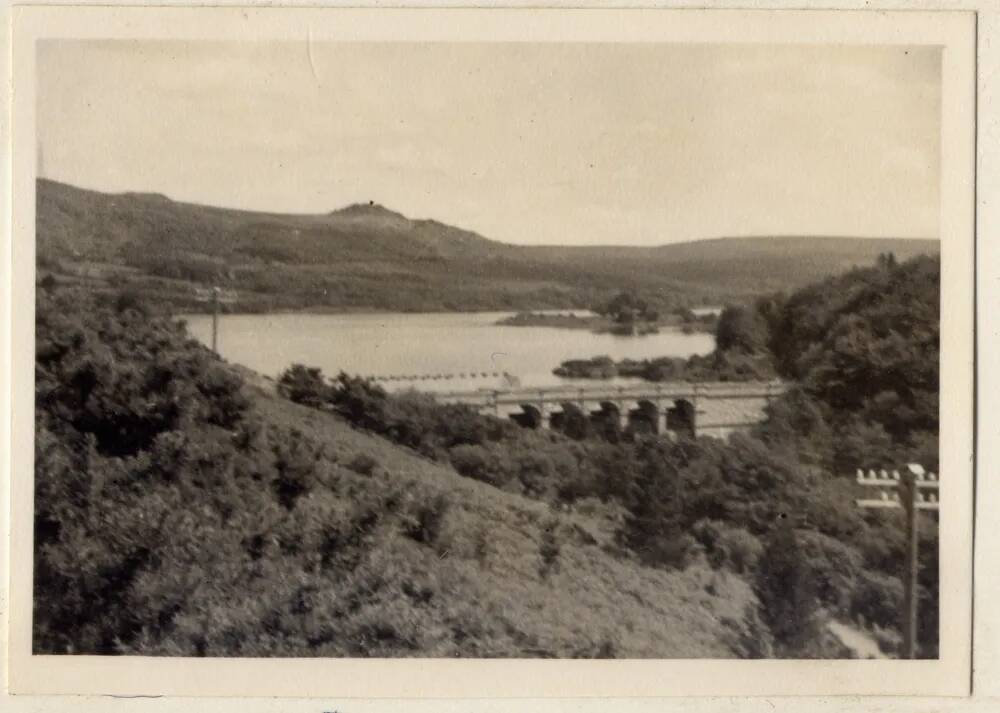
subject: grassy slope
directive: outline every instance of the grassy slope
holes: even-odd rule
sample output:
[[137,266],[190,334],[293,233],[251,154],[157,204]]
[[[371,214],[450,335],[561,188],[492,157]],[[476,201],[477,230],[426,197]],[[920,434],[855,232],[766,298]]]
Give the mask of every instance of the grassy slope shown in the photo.
[[102,194],[42,179],[37,183],[38,249],[40,261],[57,272],[79,274],[81,263],[90,262],[98,289],[121,280],[108,272],[134,267],[127,279],[146,294],[180,309],[191,309],[190,295],[193,284],[219,283],[241,291],[241,309],[256,310],[316,307],[340,309],[455,310],[568,308],[591,305],[625,286],[640,289],[660,306],[736,300],[764,292],[797,287],[854,266],[871,264],[879,253],[892,249],[901,260],[919,253],[937,253],[937,241],[791,237],[779,238],[731,238],[666,245],[651,248],[628,246],[581,247],[559,246],[528,247],[505,244],[431,220],[412,220],[379,206],[355,206],[321,215],[284,215],[232,210],[175,202],[157,194]]
[[[403,489],[424,502],[444,493],[451,501],[440,538],[433,546],[421,545],[390,531],[382,534],[360,571],[376,571],[383,580],[377,594],[352,616],[360,623],[370,618],[389,628],[384,654],[408,654],[391,640],[401,632],[412,631],[421,643],[413,655],[446,656],[505,656],[728,657],[747,654],[746,645],[764,646],[754,625],[756,600],[748,585],[733,575],[698,566],[681,573],[653,570],[639,565],[616,550],[609,535],[611,523],[599,513],[554,512],[544,504],[462,477],[449,468],[431,462],[375,436],[356,431],[335,416],[287,402],[257,386],[249,386],[256,410],[265,423],[296,427],[323,446],[327,458],[344,464],[360,453],[371,455],[380,465],[371,476],[362,476],[338,465],[337,478],[375,490]],[[544,530],[553,526],[560,550],[550,574],[541,574]],[[336,507],[336,493],[315,491],[305,508]],[[417,604],[404,592],[427,586],[437,593],[430,601]],[[343,642],[315,651],[316,655],[343,654]]]

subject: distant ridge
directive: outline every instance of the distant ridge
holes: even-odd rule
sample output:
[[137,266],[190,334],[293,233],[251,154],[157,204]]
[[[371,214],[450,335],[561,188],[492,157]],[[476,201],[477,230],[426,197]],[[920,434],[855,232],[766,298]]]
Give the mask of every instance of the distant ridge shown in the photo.
[[282,214],[221,208],[178,202],[156,193],[100,193],[41,178],[37,182],[37,242],[40,265],[55,272],[71,272],[83,261],[104,266],[105,271],[127,271],[135,285],[176,308],[186,308],[187,285],[217,283],[243,292],[239,309],[373,309],[398,311],[566,309],[587,306],[622,288],[637,288],[662,307],[736,301],[774,290],[790,289],[854,267],[872,264],[880,253],[893,251],[898,259],[940,251],[936,240],[781,236],[709,239],[656,246],[527,246],[502,243],[432,219],[413,220],[376,202],[358,203],[323,214]]
[[[871,242],[888,241],[894,243],[924,243],[937,245],[940,239],[931,237],[905,238],[889,238],[873,236],[801,235],[776,234],[772,235],[718,236],[650,245],[630,245],[625,247],[633,247],[638,249],[670,251],[680,254],[687,248],[703,248],[709,245],[730,245],[737,241],[744,244],[749,250],[759,243],[761,247],[785,243],[792,245],[804,240],[811,241],[832,241],[843,242],[854,241]],[[577,245],[541,244],[534,246],[524,246],[548,249],[560,249],[569,248],[583,250],[606,251],[618,250],[623,247],[610,244]],[[932,252],[937,252],[938,248],[934,247]]]

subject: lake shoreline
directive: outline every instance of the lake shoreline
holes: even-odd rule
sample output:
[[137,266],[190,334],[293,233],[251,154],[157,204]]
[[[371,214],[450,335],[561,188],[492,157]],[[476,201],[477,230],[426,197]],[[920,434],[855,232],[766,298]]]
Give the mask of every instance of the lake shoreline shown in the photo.
[[[422,309],[408,310],[367,307],[350,308],[317,306],[301,308],[257,310],[241,310],[227,309],[227,305],[223,305],[218,314],[226,316],[349,316],[357,315],[368,316],[388,316],[405,315],[409,316],[430,315],[507,315],[511,317],[523,313],[545,316],[546,312],[572,313],[590,311],[583,308],[569,309],[545,308],[527,312],[521,310],[492,308],[486,309]],[[172,318],[179,319],[190,317],[212,317],[212,311],[197,312],[174,309],[169,313]],[[523,326],[518,324],[504,324],[502,319],[495,323],[500,326]],[[557,326],[549,324],[528,325],[531,326]]]

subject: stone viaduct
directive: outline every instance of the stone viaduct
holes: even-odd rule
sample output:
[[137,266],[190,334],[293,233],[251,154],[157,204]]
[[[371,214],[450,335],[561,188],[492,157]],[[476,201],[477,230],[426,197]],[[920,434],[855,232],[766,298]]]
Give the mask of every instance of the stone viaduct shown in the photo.
[[772,399],[784,392],[786,385],[780,381],[756,382],[655,383],[631,385],[604,385],[502,390],[484,389],[473,391],[436,393],[435,397],[442,402],[468,405],[486,414],[509,418],[528,428],[559,428],[561,423],[574,414],[598,422],[615,422],[623,429],[636,425],[658,434],[708,435],[723,438],[734,431],[745,429],[766,419],[765,409]]

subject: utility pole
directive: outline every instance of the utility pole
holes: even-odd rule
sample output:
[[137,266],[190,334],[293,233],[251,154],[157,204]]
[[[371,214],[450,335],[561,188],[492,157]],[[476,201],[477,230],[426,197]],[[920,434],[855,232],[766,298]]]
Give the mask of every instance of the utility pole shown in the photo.
[[210,302],[212,311],[212,330],[211,345],[212,351],[218,354],[218,323],[220,311],[220,304],[225,303],[234,303],[237,298],[236,292],[224,290],[218,286],[214,286],[210,289],[200,288],[196,288],[196,300],[203,302]]
[[218,324],[219,308],[219,302],[220,288],[216,286],[212,288],[212,351],[218,354],[217,345]]
[[926,473],[923,467],[917,464],[908,464],[901,475],[899,471],[891,472],[869,470],[867,475],[861,470],[857,470],[857,481],[860,485],[876,489],[879,498],[857,499],[857,506],[864,508],[903,508],[906,516],[905,523],[907,538],[905,569],[903,573],[904,593],[904,603],[902,615],[903,647],[903,658],[916,659],[916,638],[918,614],[918,577],[919,563],[918,510],[939,510],[939,481],[935,473]]

